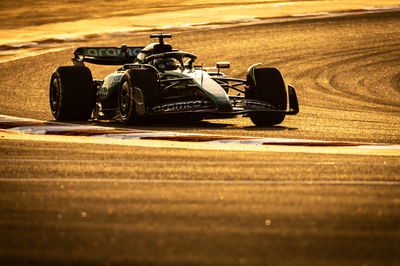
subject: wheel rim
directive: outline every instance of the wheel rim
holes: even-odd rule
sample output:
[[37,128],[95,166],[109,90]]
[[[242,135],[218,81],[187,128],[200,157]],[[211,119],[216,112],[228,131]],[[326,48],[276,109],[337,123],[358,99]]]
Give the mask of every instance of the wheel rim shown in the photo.
[[128,81],[125,81],[121,87],[119,98],[120,99],[119,103],[120,111],[122,117],[125,118],[129,115],[131,106],[131,88]]
[[59,83],[57,78],[53,78],[50,88],[50,104],[52,113],[55,114],[57,113],[59,108],[60,102],[60,92]]

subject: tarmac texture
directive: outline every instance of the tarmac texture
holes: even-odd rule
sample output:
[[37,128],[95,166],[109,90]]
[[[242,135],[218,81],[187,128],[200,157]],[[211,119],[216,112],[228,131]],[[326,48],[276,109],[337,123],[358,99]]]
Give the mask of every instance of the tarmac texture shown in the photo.
[[[86,137],[72,136],[57,136],[64,141],[24,139],[27,134],[3,130],[0,134],[0,265],[359,265],[399,265],[400,237],[400,159],[399,155],[338,153],[275,150],[247,151],[208,149],[130,146],[71,141]],[[298,116],[288,117],[282,125],[269,128],[255,128],[248,118],[206,121],[196,124],[128,126],[133,129],[266,138],[282,138],[400,144],[399,58],[400,54],[399,12],[381,13],[227,28],[216,31],[208,30],[175,34],[171,42],[180,49],[195,52],[207,65],[217,61],[231,61],[232,66],[229,75],[243,77],[248,66],[259,61],[279,68],[288,82],[297,88],[301,111]],[[0,114],[46,120],[53,120],[49,111],[47,86],[52,71],[59,65],[70,65],[71,49],[0,64]],[[145,35],[120,42],[136,45],[149,42]],[[109,72],[110,68],[94,69],[94,75],[99,78]],[[116,124],[99,123],[110,128]]]

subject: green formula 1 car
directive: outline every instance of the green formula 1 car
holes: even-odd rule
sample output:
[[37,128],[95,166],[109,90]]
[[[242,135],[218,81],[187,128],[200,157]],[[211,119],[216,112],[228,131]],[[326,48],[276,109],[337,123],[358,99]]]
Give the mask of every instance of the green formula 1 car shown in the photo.
[[[64,66],[58,67],[51,77],[50,88],[50,105],[53,116],[60,121],[82,121],[92,119],[118,120],[128,123],[139,123],[145,121],[155,121],[159,119],[183,119],[193,121],[212,118],[230,118],[240,115],[248,116],[256,126],[271,126],[281,123],[287,115],[297,114],[299,110],[297,98],[294,87],[290,85],[286,86],[281,73],[275,68],[262,68],[259,63],[248,68],[246,79],[229,78],[220,71],[231,66],[226,62],[217,63],[215,68],[206,68],[202,66],[196,65],[197,56],[191,53],[180,51],[172,48],[170,44],[164,42],[164,38],[171,38],[171,34],[152,34],[150,38],[159,38],[158,43],[153,43],[143,47],[128,47],[123,44],[121,48],[111,47],[82,47],[75,50],[73,60],[74,66]],[[90,69],[85,66],[85,62],[104,65],[120,65],[121,67],[101,80],[93,79]]]

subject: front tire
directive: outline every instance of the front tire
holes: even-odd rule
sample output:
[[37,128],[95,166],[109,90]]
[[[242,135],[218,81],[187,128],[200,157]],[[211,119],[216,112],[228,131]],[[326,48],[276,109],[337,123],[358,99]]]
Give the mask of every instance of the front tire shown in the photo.
[[96,90],[90,70],[88,68],[79,66],[61,66],[63,67],[58,67],[51,77],[49,94],[51,111],[55,119],[59,121],[86,121],[90,118],[96,102]]
[[144,116],[146,112],[159,102],[160,92],[157,73],[155,71],[146,69],[131,69],[122,77],[118,94],[118,103],[121,120],[126,123],[130,124],[143,121]]
[[[287,92],[284,80],[279,70],[275,68],[260,68],[258,69],[254,69],[254,78],[249,75],[247,77],[247,82],[249,86],[245,93],[246,98],[260,100],[268,103],[274,106],[278,110],[286,110],[287,104]],[[264,112],[253,112],[249,114],[249,117],[256,126],[273,126],[282,123],[285,117],[283,113]]]

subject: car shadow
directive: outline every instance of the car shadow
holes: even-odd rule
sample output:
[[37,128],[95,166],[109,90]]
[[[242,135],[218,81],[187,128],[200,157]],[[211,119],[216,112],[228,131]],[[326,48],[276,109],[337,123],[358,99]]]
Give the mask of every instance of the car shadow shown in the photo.
[[289,127],[277,125],[275,126],[264,127],[256,126],[249,126],[243,127],[244,130],[249,131],[289,131],[287,130],[292,131],[298,130],[298,128]]
[[174,122],[160,121],[148,123],[141,123],[129,125],[119,122],[97,121],[90,121],[89,124],[98,126],[109,127],[113,127],[131,129],[154,130],[171,130],[175,129],[179,130],[186,129],[190,130],[191,129],[221,129],[230,127],[234,125],[230,123],[214,123],[206,121],[192,122]]
[[85,122],[69,122],[74,124],[89,125],[98,126],[114,128],[133,129],[146,130],[155,130],[159,131],[164,130],[191,130],[224,129],[232,129],[232,128],[245,130],[246,131],[289,131],[298,130],[298,128],[288,127],[280,125],[265,127],[255,126],[235,127],[236,123],[225,123],[210,121],[205,121],[205,120],[196,122],[178,121],[170,122],[172,121],[159,121],[147,123],[127,124],[122,123],[118,121],[96,120]]

